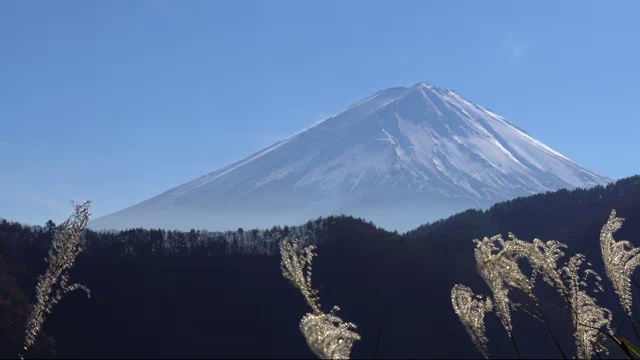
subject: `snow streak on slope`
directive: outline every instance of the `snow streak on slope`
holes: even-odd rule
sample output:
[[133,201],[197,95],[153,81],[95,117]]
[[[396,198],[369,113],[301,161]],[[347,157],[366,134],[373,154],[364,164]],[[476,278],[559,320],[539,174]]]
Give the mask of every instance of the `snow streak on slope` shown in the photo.
[[562,188],[587,187],[607,183],[607,179],[584,168],[516,127],[506,119],[468,101],[452,91],[420,83],[408,88],[393,88],[381,91],[355,104],[339,114],[242,160],[127,209],[97,220],[91,225],[101,228],[120,228],[130,226],[223,229],[302,222],[314,217],[338,213],[346,213],[365,217],[383,226],[406,229],[469,207],[484,207],[501,200]]

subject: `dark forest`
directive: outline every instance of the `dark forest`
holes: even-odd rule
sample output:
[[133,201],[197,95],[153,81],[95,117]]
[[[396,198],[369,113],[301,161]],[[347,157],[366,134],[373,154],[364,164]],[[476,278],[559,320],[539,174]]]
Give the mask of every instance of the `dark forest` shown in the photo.
[[[313,280],[325,308],[340,304],[342,317],[357,324],[362,340],[355,343],[352,355],[356,358],[480,357],[451,308],[450,292],[453,284],[462,282],[486,293],[486,286],[475,271],[472,240],[512,232],[522,239],[558,240],[567,244],[570,252],[583,252],[591,259],[595,270],[603,274],[598,242],[599,231],[612,208],[627,221],[617,237],[640,242],[640,176],[633,176],[603,187],[550,192],[499,203],[486,210],[469,210],[402,234],[386,231],[365,220],[346,216],[319,218],[302,225],[219,233],[194,230],[184,232],[155,229],[132,229],[124,231],[85,231],[82,238],[84,249],[71,272],[71,277],[92,290],[91,298],[73,292],[59,303],[45,323],[43,334],[26,357],[54,357],[71,358],[106,357],[165,358],[175,357],[212,358],[314,358],[297,326],[306,307],[300,294],[281,276],[278,243],[289,235],[318,245]],[[57,226],[51,222],[38,227],[0,220],[0,358],[16,357],[22,345],[24,328],[38,274],[46,269],[45,257]],[[521,353],[526,357],[558,357],[551,338],[545,335],[542,325],[516,311],[514,318]],[[513,349],[495,317],[486,319],[494,357],[514,357]],[[563,346],[569,349],[573,344],[562,307],[549,301],[547,307]],[[601,300],[621,320],[621,311],[613,298]]]

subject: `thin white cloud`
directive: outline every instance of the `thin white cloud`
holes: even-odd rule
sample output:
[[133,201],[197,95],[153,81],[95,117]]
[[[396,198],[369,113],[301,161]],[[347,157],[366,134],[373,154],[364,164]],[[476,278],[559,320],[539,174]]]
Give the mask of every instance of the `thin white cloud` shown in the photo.
[[502,50],[510,62],[515,63],[519,62],[524,56],[528,53],[529,45],[525,40],[513,33],[505,33],[502,37]]
[[521,43],[513,43],[512,45],[511,43],[510,53],[511,61],[516,62],[524,55],[528,47],[527,44]]

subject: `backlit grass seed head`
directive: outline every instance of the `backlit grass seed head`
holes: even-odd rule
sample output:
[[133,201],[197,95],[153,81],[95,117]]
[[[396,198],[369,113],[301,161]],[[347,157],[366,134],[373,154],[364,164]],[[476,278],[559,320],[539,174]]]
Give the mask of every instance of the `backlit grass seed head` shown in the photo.
[[[527,254],[527,258],[533,269],[532,279],[536,277],[539,273],[547,284],[555,288],[560,292],[563,286],[563,282],[558,269],[558,260],[566,254],[561,250],[567,247],[566,245],[557,241],[550,241],[544,242],[538,239],[534,239]],[[509,235],[515,238],[515,235],[511,234]]]
[[349,322],[345,322],[340,318],[336,314],[340,307],[335,306],[329,314],[319,313],[308,313],[301,319],[300,328],[306,339],[307,343],[310,348],[319,358],[326,359],[349,359],[352,348],[355,341],[360,340],[360,336],[356,332],[351,330],[356,328],[355,324]]
[[280,242],[281,260],[281,268],[283,276],[291,282],[293,286],[299,289],[304,297],[306,302],[314,312],[321,312],[319,302],[318,291],[313,288],[311,284],[312,276],[312,261],[314,256],[316,256],[315,251],[316,248],[313,244],[303,248],[299,239],[285,239]]
[[512,303],[509,297],[510,288],[516,288],[521,290],[534,299],[533,284],[530,280],[521,270],[518,266],[517,261],[518,257],[516,256],[518,244],[509,244],[512,242],[505,242],[499,234],[490,238],[485,237],[482,241],[474,240],[476,243],[475,255],[477,271],[487,284],[492,291],[495,305],[495,311],[507,333],[511,336],[513,331],[510,310],[515,304]]
[[586,258],[581,254],[577,254],[570,258],[566,266],[560,269],[567,281],[567,289],[568,299],[571,310],[575,328],[574,338],[577,358],[582,359],[591,358],[596,351],[599,353],[608,353],[607,349],[602,343],[607,339],[599,329],[612,333],[611,325],[612,317],[611,311],[603,307],[599,306],[594,298],[587,294],[586,290],[589,286],[588,281],[592,277],[596,287],[600,288],[601,277],[592,269],[586,268],[580,276],[580,270]]
[[299,289],[312,311],[304,316],[300,323],[300,328],[311,350],[319,357],[325,359],[348,359],[354,342],[361,339],[355,331],[356,325],[342,320],[337,314],[339,307],[335,306],[328,314],[323,313],[319,302],[318,291],[312,287],[312,261],[315,256],[315,246],[302,247],[300,240],[296,239],[285,239],[280,244],[281,258],[281,268],[283,276],[290,281],[292,285]]
[[636,248],[627,240],[616,241],[613,234],[621,228],[623,223],[624,219],[616,216],[616,211],[612,210],[608,219],[602,228],[600,235],[600,242],[605,269],[606,274],[612,283],[615,291],[619,298],[620,304],[630,316],[632,312],[632,302],[631,279],[635,270],[640,264],[640,248]]
[[[536,278],[539,274],[545,282],[556,289],[570,306],[575,329],[574,336],[577,358],[589,358],[596,353],[608,353],[603,343],[607,337],[603,332],[611,333],[612,312],[598,304],[596,299],[589,295],[587,289],[602,290],[600,283],[601,279],[596,272],[591,269],[582,254],[571,257],[564,267],[559,268],[558,261],[564,254],[563,250],[567,246],[557,241],[543,241],[536,239],[529,243],[518,239],[510,232],[507,242],[499,235],[481,240],[476,240],[475,258],[478,272],[491,289],[496,312],[508,334],[512,336],[510,309],[518,306],[509,298],[511,289],[520,289],[537,304],[534,288]],[[622,293],[625,289],[630,289],[630,276],[638,265],[636,259],[637,251],[627,242],[615,242],[610,234],[621,228],[621,219],[615,218],[615,211],[611,216],[602,233],[603,253],[609,251],[608,268],[616,276]],[[452,292],[454,307],[462,308],[461,304],[470,303],[473,293],[467,288],[457,285]],[[455,310],[475,342],[483,337],[469,330],[472,322],[460,315],[461,311]],[[518,265],[518,261],[525,259],[532,268],[531,276],[527,277]],[[476,313],[490,311],[488,302],[483,310],[481,303],[476,303]],[[486,356],[486,350],[479,341],[478,349]],[[630,307],[630,293],[626,299]]]
[[488,341],[484,320],[485,314],[492,311],[493,305],[490,298],[474,294],[471,289],[463,285],[457,284],[452,288],[451,295],[452,305],[455,312],[464,326],[473,343],[485,358],[489,358]]
[[[489,238],[485,238],[481,241],[475,239],[476,245],[475,254],[477,270],[492,291],[496,309],[495,310],[509,336],[512,334],[512,329],[510,309],[516,305],[510,299],[509,295],[510,289],[518,289],[522,291],[537,304],[537,299],[534,292],[535,277],[540,274],[544,281],[558,289],[562,289],[563,283],[557,269],[557,262],[565,253],[561,250],[567,246],[557,241],[544,242],[536,238],[531,243],[519,239],[513,234],[509,232],[509,240],[505,241],[500,234]],[[533,271],[530,277],[524,274],[518,264],[519,259],[525,259],[531,266]]]
[[90,215],[89,210],[90,202],[87,201],[80,205],[74,205],[74,213],[63,223],[57,228],[55,236],[45,260],[48,264],[48,268],[44,274],[39,276],[36,288],[36,302],[26,324],[23,352],[27,351],[34,343],[47,315],[51,313],[53,306],[59,302],[63,296],[72,291],[80,289],[90,295],[89,289],[80,284],[69,284],[69,276],[68,272],[72,267],[76,258],[82,250],[80,243],[80,236],[87,224]]

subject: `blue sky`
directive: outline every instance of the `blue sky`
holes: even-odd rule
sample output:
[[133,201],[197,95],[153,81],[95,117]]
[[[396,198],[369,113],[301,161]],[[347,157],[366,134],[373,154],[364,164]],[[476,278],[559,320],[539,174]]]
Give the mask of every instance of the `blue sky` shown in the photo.
[[469,100],[501,114],[542,141],[586,167],[614,179],[640,173],[638,101],[640,94],[639,2],[537,1],[279,1],[16,1],[0,0],[0,217],[40,225],[50,218],[59,223],[72,211],[70,200],[92,199],[94,217],[104,215],[146,199],[248,155],[341,110],[373,92],[393,86],[408,86],[421,81],[455,90]]

